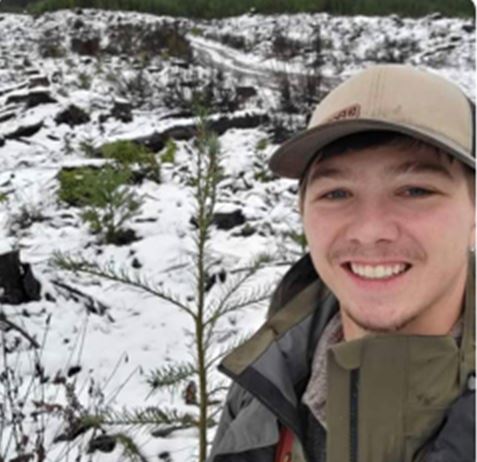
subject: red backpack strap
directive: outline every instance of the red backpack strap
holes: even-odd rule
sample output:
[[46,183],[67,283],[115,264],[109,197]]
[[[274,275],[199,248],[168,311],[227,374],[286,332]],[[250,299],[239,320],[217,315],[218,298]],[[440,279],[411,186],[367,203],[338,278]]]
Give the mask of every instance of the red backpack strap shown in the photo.
[[286,427],[282,427],[280,432],[280,436],[275,456],[275,462],[291,462],[292,456],[292,449],[294,438],[293,432]]

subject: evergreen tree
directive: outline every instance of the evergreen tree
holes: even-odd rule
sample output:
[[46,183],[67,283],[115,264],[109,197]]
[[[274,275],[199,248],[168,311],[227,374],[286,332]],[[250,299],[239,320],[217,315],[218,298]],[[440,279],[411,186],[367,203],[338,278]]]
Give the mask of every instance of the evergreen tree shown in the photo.
[[23,8],[28,5],[30,10],[38,13],[62,8],[79,6],[88,7],[142,11],[151,13],[200,18],[225,17],[246,13],[253,7],[257,12],[266,14],[273,13],[326,12],[333,14],[348,15],[360,14],[367,15],[386,15],[394,13],[404,16],[414,17],[439,12],[447,16],[457,16],[474,17],[474,7],[471,0],[417,0],[388,0],[384,2],[380,0],[239,0],[226,2],[219,0],[196,0],[192,2],[178,2],[174,0],[102,0],[72,0],[68,7],[63,0],[3,0],[0,4],[2,10]]
[[[120,422],[127,425],[162,425],[161,434],[168,434],[179,429],[194,427],[198,430],[199,448],[198,461],[205,462],[207,455],[209,427],[217,422],[213,419],[220,411],[220,394],[224,389],[223,384],[213,382],[212,376],[218,360],[226,351],[236,345],[221,346],[222,330],[219,325],[226,317],[248,306],[262,302],[270,296],[270,286],[251,286],[252,278],[267,260],[263,255],[248,267],[211,278],[210,271],[212,261],[211,248],[211,234],[216,206],[219,184],[222,179],[221,150],[217,136],[208,130],[205,112],[199,111],[195,144],[189,150],[192,160],[192,172],[187,182],[192,186],[195,205],[194,226],[191,231],[195,246],[191,261],[193,296],[184,301],[182,296],[165,289],[161,281],[155,282],[148,280],[138,272],[132,273],[127,269],[117,269],[115,264],[101,265],[94,261],[57,254],[54,261],[59,268],[103,278],[131,286],[169,303],[187,315],[191,323],[193,335],[191,350],[192,362],[177,362],[173,365],[155,369],[150,373],[149,382],[153,391],[166,387],[176,387],[187,384],[185,399],[187,404],[195,404],[198,408],[198,416],[167,411],[159,408],[132,411],[128,410],[121,413],[104,412],[101,418],[101,425],[114,425]],[[211,279],[219,286],[216,291],[210,291]]]

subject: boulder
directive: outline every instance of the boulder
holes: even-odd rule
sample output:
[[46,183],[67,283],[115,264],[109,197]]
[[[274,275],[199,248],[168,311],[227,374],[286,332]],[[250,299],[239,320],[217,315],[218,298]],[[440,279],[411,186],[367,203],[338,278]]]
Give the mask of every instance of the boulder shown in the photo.
[[112,117],[124,123],[130,123],[133,119],[132,111],[132,107],[130,103],[126,101],[115,101],[110,113]]
[[34,276],[31,267],[28,263],[20,263],[19,251],[15,250],[0,255],[0,303],[13,304],[20,304],[32,301],[36,301],[40,300],[41,286],[39,282]]
[[116,445],[116,441],[115,437],[105,434],[103,434],[92,438],[89,442],[87,452],[89,454],[96,452],[94,451],[99,451],[105,453],[111,453],[114,449]]
[[246,219],[241,210],[238,209],[228,213],[215,213],[212,221],[217,227],[219,229],[225,230],[229,230],[237,226],[239,226],[245,223]]
[[82,109],[74,105],[69,105],[66,109],[62,111],[55,117],[55,121],[58,125],[64,123],[71,127],[84,124],[89,122],[90,118],[89,114]]
[[252,86],[237,86],[236,89],[237,96],[242,103],[249,99],[249,98],[253,97],[257,95],[257,89]]
[[78,18],[74,21],[73,25],[73,29],[76,30],[82,29],[85,25],[83,20],[79,18]]

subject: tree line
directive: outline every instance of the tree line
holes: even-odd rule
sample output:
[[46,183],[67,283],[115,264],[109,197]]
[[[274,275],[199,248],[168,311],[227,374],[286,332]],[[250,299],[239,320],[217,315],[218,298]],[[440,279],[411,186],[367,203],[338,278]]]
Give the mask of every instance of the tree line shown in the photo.
[[474,17],[474,6],[471,0],[413,0],[261,0],[197,0],[190,2],[170,0],[15,0],[0,0],[0,11],[17,11],[26,10],[37,14],[48,11],[67,8],[95,8],[115,10],[127,10],[144,12],[162,15],[180,16],[195,18],[219,18],[243,14],[252,10],[258,13],[269,14],[280,13],[320,12],[343,15],[384,15],[395,14],[411,17],[418,17],[437,12],[449,17]]

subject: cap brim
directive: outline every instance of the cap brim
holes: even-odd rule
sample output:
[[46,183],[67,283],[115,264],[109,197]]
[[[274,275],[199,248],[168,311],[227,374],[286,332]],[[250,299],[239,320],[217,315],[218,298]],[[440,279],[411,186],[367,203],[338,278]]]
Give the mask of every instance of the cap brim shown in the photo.
[[377,130],[386,130],[393,131],[414,137],[442,149],[475,170],[475,159],[462,147],[435,133],[429,133],[404,125],[399,125],[372,119],[360,119],[358,120],[347,120],[334,122],[309,129],[292,138],[280,146],[271,157],[269,164],[271,170],[276,174],[283,177],[300,179],[310,162],[321,149],[332,142],[351,134]]

